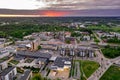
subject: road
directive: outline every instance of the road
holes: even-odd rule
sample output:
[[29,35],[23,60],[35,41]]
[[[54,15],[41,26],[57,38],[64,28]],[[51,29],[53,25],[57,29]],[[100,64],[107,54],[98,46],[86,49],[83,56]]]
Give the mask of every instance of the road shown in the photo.
[[117,63],[115,64],[120,64],[120,57],[118,57],[114,59],[109,59],[104,57],[101,51],[96,51],[97,57],[96,56],[96,61],[99,62],[100,66],[87,80],[99,80],[102,76],[108,69],[112,64]]
[[[75,62],[74,74],[73,78],[76,79],[80,79],[81,74],[80,71],[79,64],[80,66],[79,62]],[[72,80],[72,79],[71,78],[71,80]]]
[[101,38],[99,38],[95,32],[93,32],[94,36],[100,41],[101,44],[103,42]]

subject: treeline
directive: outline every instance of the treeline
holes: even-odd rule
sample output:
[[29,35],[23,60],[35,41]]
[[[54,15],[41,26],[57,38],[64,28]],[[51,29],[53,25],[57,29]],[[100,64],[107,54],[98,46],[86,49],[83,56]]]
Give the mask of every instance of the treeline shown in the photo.
[[107,42],[110,43],[116,43],[120,44],[120,39],[116,38],[112,38],[114,39],[108,39]]
[[106,32],[119,32],[120,34],[120,27],[118,26],[113,26],[109,27],[111,26],[100,24],[102,25],[96,25],[88,26],[87,29],[90,30],[100,30]]
[[[44,31],[49,32],[53,32],[64,31],[68,31],[72,32],[77,31],[85,31],[86,33],[86,31],[90,33],[91,35],[92,31],[84,28],[78,28],[80,29],[65,27],[67,26],[60,26],[56,24],[31,24],[33,23],[29,24],[31,23],[27,23],[25,24],[14,24],[4,25],[0,26],[0,37],[10,37],[10,36],[14,38],[22,38],[27,35],[32,34],[34,32],[46,32]],[[73,33],[72,36],[79,36],[80,34]]]
[[34,24],[12,24],[8,25],[0,26],[0,37],[9,37],[10,36],[16,38],[24,38],[22,37],[30,34],[34,32],[39,32],[50,31],[54,32],[61,31],[72,31],[74,30],[67,27],[60,26],[56,25],[53,25],[49,24],[51,25],[47,24],[42,25]]
[[16,22],[23,23],[34,23],[35,25],[35,23],[39,24],[44,23],[64,23],[68,22],[66,23],[77,22],[99,22],[101,24],[105,24],[111,22],[112,23],[119,24],[120,22],[119,17],[13,17],[15,18],[11,17],[6,18],[8,17],[3,18],[5,17],[1,17],[0,20],[0,22],[7,22],[12,23]]
[[103,49],[102,50],[103,54],[107,57],[110,58],[114,58],[120,56],[120,47],[112,47],[108,46]]

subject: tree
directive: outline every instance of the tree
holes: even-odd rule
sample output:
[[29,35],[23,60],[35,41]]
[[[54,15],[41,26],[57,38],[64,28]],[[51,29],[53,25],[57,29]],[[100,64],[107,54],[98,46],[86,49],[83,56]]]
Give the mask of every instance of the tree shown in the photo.
[[37,74],[34,76],[33,76],[32,80],[44,80],[44,79],[39,73]]
[[68,44],[70,44],[70,40],[68,40],[64,41]]
[[1,31],[0,32],[0,37],[5,38],[3,37],[7,37],[6,36],[5,32]]
[[39,49],[43,48],[39,45],[38,48]]

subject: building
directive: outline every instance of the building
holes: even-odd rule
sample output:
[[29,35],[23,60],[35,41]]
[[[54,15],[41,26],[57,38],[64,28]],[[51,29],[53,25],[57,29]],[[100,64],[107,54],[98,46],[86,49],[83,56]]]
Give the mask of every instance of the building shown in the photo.
[[54,45],[50,44],[43,44],[45,45],[41,45],[42,49],[53,50],[57,50],[57,45],[52,44]]
[[11,53],[9,52],[5,49],[4,48],[0,48],[0,58],[2,58],[7,56]]
[[66,57],[57,57],[54,62],[52,66],[51,65],[51,70],[53,70],[58,71],[56,70],[64,71],[64,69],[70,69],[71,67],[71,59]]
[[17,50],[27,50],[34,51],[38,50],[38,46],[40,45],[40,38],[35,38],[37,39],[30,40],[18,41],[16,42],[17,48]]
[[6,40],[5,38],[0,38],[0,48],[2,48],[6,45],[4,44]]
[[16,53],[17,51],[15,47],[13,46],[12,46],[5,47],[6,50],[11,53]]
[[2,70],[6,69],[8,66],[7,61],[0,61],[0,72],[2,72]]
[[81,46],[63,46],[65,47],[61,47],[57,50],[59,50],[60,55],[65,56],[69,56],[82,57],[88,57],[93,58],[94,56],[95,49],[91,47]]
[[[23,60],[25,61],[20,63],[16,66],[21,67],[26,67],[24,66],[29,67],[40,68],[45,65],[46,65],[48,61],[46,60],[48,59],[40,58],[36,59],[30,58],[26,58],[26,60]],[[22,64],[22,65],[21,66],[21,64]]]
[[31,50],[34,51],[38,50],[38,46],[40,45],[40,38],[36,38],[36,39],[32,41],[31,46]]
[[[51,54],[46,53],[42,53],[38,51],[34,52],[26,51],[18,51],[16,55],[18,57],[24,57],[25,59],[30,58],[28,59],[33,59],[32,62],[25,62],[25,61],[20,63],[16,66],[22,67],[27,66],[38,68],[40,68],[42,66],[47,64],[52,56]],[[22,63],[22,65],[20,64]]]
[[53,56],[51,54],[47,53],[43,53],[39,51],[34,52],[28,51],[19,51],[15,54],[18,56],[25,57],[29,58],[27,57],[32,58],[38,58],[36,59],[40,58],[43,58],[48,60]]
[[86,57],[93,58],[94,56],[94,50],[92,48],[88,47],[79,47],[78,50],[77,56],[80,57]]
[[4,43],[2,42],[0,42],[0,48],[3,48],[4,47]]
[[88,36],[83,36],[83,40],[86,41],[92,40],[91,39],[91,37],[87,35]]
[[14,80],[15,77],[17,73],[16,67],[9,67],[5,69],[0,73],[0,80]]
[[32,71],[28,70],[26,70],[22,76],[21,76],[19,80],[31,80],[32,76]]

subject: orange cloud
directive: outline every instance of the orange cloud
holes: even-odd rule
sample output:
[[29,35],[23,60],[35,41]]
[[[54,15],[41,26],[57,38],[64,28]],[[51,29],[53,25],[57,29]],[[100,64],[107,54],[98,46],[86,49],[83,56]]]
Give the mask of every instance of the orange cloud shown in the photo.
[[65,16],[69,13],[68,12],[60,11],[44,11],[43,14],[43,16],[50,17],[56,17]]

